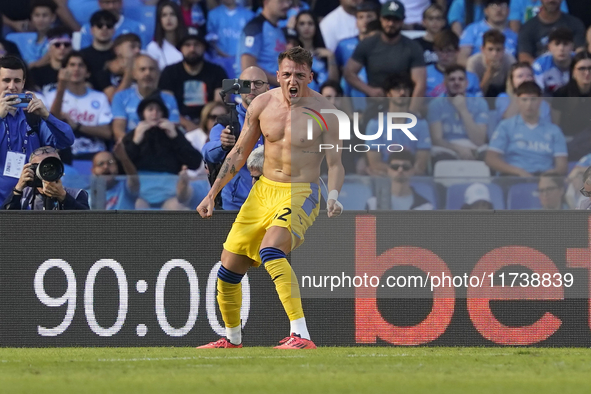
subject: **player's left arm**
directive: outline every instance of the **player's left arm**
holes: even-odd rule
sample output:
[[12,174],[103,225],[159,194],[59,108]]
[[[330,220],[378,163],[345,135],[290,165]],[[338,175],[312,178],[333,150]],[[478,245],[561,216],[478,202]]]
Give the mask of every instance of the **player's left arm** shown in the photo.
[[[342,162],[341,151],[336,149],[330,149],[326,151],[326,157],[328,169],[328,183],[329,195],[327,198],[327,211],[329,217],[338,216],[342,211],[342,205],[338,201],[338,195],[343,185],[344,181],[345,171]],[[339,127],[337,117],[327,117],[327,129],[322,135],[322,144],[330,144],[335,147],[339,145]]]

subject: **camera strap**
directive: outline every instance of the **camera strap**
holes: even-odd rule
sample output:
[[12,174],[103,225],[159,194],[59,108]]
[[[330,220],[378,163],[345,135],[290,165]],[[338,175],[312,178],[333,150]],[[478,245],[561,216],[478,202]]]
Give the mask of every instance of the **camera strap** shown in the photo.
[[[12,150],[11,144],[10,131],[6,117],[4,119],[4,126],[7,137],[7,147],[9,152],[13,151]],[[30,134],[27,132],[25,135],[23,145],[21,149],[22,153],[26,155],[26,149],[27,147]]]

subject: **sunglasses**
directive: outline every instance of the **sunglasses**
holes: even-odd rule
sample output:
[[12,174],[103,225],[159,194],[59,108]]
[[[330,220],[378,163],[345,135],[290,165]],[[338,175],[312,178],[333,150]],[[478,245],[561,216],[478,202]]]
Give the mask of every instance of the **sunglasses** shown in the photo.
[[69,42],[54,42],[52,45],[57,48],[59,48],[63,46],[64,48],[68,48],[71,47],[72,44]]
[[260,80],[244,80],[244,82],[248,82],[250,84],[254,85],[255,88],[258,89],[262,88],[267,82]]
[[97,167],[101,167],[105,165],[106,164],[110,165],[115,164],[116,164],[116,161],[112,159],[109,160],[101,161],[96,164]]
[[591,192],[585,190],[583,185],[583,187],[579,190],[581,194],[585,197],[591,197]]
[[100,29],[104,28],[102,27],[107,27],[107,29],[112,29],[114,28],[114,24],[110,23],[101,23],[103,22],[93,25],[96,27]]
[[389,166],[392,170],[397,171],[401,168],[405,171],[407,171],[411,169],[413,167],[409,164],[405,163],[406,164],[390,164]]
[[57,149],[56,149],[52,147],[41,147],[43,148],[39,148],[34,151],[31,156],[35,156],[43,154],[48,154],[57,152]]

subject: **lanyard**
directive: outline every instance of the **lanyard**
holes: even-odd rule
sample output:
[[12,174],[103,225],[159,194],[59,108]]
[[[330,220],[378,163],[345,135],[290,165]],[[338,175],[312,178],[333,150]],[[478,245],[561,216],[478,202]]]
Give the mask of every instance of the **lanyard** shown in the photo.
[[[4,127],[6,132],[7,138],[8,151],[12,151],[11,146],[11,142],[9,129],[8,124],[6,117],[4,119]],[[26,133],[24,141],[24,144],[21,150],[23,154],[26,154],[26,150],[28,143],[29,135]]]

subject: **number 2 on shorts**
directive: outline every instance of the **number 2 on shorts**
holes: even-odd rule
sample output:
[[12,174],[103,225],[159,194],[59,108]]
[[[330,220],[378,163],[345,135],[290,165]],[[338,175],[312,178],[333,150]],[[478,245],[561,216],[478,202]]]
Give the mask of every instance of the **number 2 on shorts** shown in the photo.
[[287,208],[283,208],[283,210],[287,211],[279,216],[277,216],[278,214],[275,215],[274,218],[275,219],[286,221],[288,220],[284,217],[292,213],[292,211],[291,209],[286,207]]

